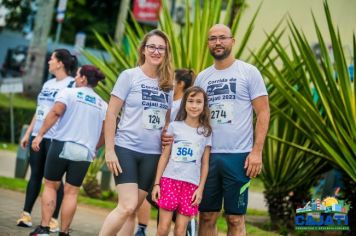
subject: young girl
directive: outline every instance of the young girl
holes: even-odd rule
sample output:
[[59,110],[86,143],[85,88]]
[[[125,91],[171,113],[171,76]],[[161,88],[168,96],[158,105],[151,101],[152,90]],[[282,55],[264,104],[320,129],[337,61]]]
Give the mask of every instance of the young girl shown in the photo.
[[155,182],[152,193],[153,200],[156,201],[160,209],[159,211],[160,217],[157,234],[159,236],[169,234],[170,225],[172,220],[173,212],[177,210],[177,216],[175,224],[174,235],[185,235],[187,225],[188,221],[198,213],[198,206],[201,201],[203,190],[208,172],[209,158],[211,143],[211,135],[212,129],[209,123],[209,119],[210,115],[206,93],[200,87],[192,87],[187,89],[183,97],[182,102],[175,121],[170,124],[167,132],[173,135],[174,141],[172,144],[165,147],[161,156],[158,164]]

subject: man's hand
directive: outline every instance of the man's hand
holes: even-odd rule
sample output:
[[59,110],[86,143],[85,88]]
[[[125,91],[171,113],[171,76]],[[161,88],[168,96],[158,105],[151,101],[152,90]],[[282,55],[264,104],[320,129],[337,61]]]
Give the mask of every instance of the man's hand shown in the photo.
[[260,174],[262,170],[262,153],[258,152],[252,150],[251,152],[246,159],[244,167],[246,169],[246,175],[251,178],[253,178]]
[[108,167],[108,168],[111,172],[117,176],[120,174],[118,173],[122,173],[122,169],[120,165],[117,157],[114,150],[110,151],[106,151],[105,155],[106,163]]

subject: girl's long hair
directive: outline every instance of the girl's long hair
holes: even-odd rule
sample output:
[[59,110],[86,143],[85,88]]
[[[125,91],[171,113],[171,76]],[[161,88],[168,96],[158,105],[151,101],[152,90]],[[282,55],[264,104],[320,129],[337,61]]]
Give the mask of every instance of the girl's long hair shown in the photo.
[[210,112],[208,104],[208,99],[207,95],[203,89],[199,87],[195,86],[194,86],[187,89],[184,94],[182,100],[179,110],[176,117],[175,121],[184,121],[187,117],[187,113],[185,108],[186,106],[187,100],[189,96],[193,96],[193,97],[200,93],[203,94],[204,100],[204,105],[203,110],[199,117],[199,127],[197,128],[197,132],[198,134],[202,134],[206,137],[210,136],[212,132],[212,128],[210,124]]
[[160,37],[165,41],[166,47],[163,60],[161,64],[159,65],[157,70],[158,78],[159,85],[160,89],[166,92],[172,90],[173,86],[173,70],[172,61],[171,46],[168,38],[165,33],[159,30],[155,29],[147,33],[144,37],[139,47],[138,52],[138,60],[137,64],[140,66],[144,64],[145,62],[145,57],[144,52],[146,45],[147,42],[149,38],[155,35]]

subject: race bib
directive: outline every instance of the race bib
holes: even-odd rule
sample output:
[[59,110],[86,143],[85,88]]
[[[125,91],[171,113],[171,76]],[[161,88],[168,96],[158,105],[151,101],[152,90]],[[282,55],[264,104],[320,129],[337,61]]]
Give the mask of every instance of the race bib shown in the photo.
[[172,147],[172,149],[171,156],[172,160],[179,162],[196,162],[196,161],[199,157],[199,144],[197,143],[194,144],[188,141],[175,141]]
[[230,102],[224,102],[226,103],[219,104],[215,104],[211,105],[210,109],[211,115],[211,123],[214,125],[221,124],[225,124],[229,123],[232,124],[233,116],[233,104]]
[[49,107],[45,105],[39,105],[38,107],[37,105],[36,114],[36,119],[42,121],[46,118],[47,115],[50,110],[50,107]]
[[165,109],[155,108],[149,108],[145,107],[143,110],[143,115],[142,119],[143,125],[145,129],[160,129],[164,126],[165,122],[166,111]]
[[59,157],[65,159],[75,161],[87,161],[91,162],[92,161],[92,157],[91,159],[88,148],[83,145],[72,142],[65,142],[63,148],[62,152],[59,155]]

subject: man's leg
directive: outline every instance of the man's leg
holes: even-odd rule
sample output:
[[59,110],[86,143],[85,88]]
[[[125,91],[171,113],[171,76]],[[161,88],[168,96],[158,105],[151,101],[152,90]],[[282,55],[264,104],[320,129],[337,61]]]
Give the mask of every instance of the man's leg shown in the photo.
[[244,216],[245,215],[227,215],[225,216],[228,227],[228,231],[227,235],[230,236],[242,236],[246,235]]
[[218,231],[216,225],[216,223],[220,213],[218,212],[200,212],[199,215],[199,228],[198,235],[201,236],[216,236],[218,235]]

